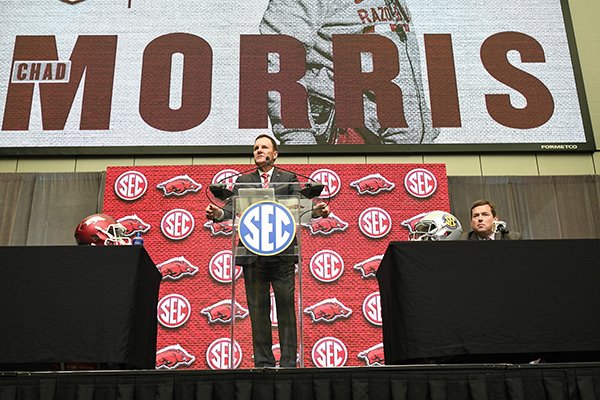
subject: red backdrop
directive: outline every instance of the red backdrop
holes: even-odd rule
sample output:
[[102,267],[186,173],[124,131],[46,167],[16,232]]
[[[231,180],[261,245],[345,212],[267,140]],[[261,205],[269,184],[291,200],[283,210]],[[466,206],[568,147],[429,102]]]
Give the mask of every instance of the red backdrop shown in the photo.
[[[281,165],[286,168],[323,182],[333,215],[326,219],[315,219],[300,229],[302,242],[303,328],[304,351],[302,356],[306,367],[380,365],[384,363],[378,290],[375,272],[389,242],[408,239],[410,229],[423,213],[435,210],[450,211],[445,166],[441,164],[386,164],[346,165]],[[203,212],[209,201],[206,190],[209,184],[233,172],[246,170],[248,165],[210,166],[117,167],[108,169],[103,211],[124,223],[132,237],[141,232],[147,250],[163,275],[159,299],[158,321],[157,368],[221,369],[228,365],[231,328],[231,225],[206,222]],[[236,271],[237,304],[234,337],[237,344],[233,362],[236,367],[249,368],[253,366],[250,325],[243,289],[243,278],[239,267]],[[274,326],[274,343],[278,342]]]

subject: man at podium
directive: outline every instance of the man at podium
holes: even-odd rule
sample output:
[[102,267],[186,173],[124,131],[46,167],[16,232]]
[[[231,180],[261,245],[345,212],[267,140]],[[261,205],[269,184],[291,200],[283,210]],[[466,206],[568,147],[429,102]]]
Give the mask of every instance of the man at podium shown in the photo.
[[[295,304],[295,264],[297,260],[294,250],[296,238],[290,246],[279,254],[269,256],[253,255],[236,258],[236,264],[243,267],[247,301],[250,314],[253,336],[254,363],[256,367],[275,367],[275,360],[272,350],[272,337],[270,315],[270,287],[272,285],[276,303],[281,352],[280,367],[295,367],[297,354],[297,338]],[[240,186],[261,188],[267,188],[273,183],[275,196],[295,196],[300,194],[301,186],[295,173],[275,167],[274,164],[278,156],[278,147],[274,139],[266,134],[261,134],[254,140],[253,153],[256,170],[238,177],[233,193],[238,194]],[[232,218],[232,205],[229,199],[221,209],[212,203],[206,207],[206,219],[220,221]],[[313,205],[312,213],[314,217],[328,217],[329,209],[325,202]]]

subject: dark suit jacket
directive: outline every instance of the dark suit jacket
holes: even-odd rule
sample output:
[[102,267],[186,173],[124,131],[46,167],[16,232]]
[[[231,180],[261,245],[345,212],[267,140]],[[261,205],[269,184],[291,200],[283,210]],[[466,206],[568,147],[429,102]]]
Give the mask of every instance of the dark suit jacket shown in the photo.
[[[510,231],[505,233],[496,232],[493,240],[522,240],[522,236],[521,233],[514,231]],[[479,239],[474,231],[470,231],[468,232],[464,232],[461,236],[460,240],[479,240]]]
[[[300,195],[300,186],[296,175],[290,172],[284,171],[275,167],[270,182],[273,183],[282,183],[274,186],[276,196],[285,196]],[[260,172],[258,171],[247,174],[241,176],[236,180],[236,184],[241,183],[246,185],[234,185],[234,195],[237,195],[240,187],[262,187],[262,180],[260,176]],[[284,262],[293,263],[297,262],[297,258],[294,254],[294,249],[297,245],[297,239],[295,238],[288,248],[278,255],[268,257],[271,262]],[[235,261],[236,265],[247,265],[253,263],[259,256],[252,254],[245,256],[237,256]],[[232,219],[232,203],[230,198],[225,204],[223,208],[224,214],[224,219]],[[291,183],[291,185],[283,185],[283,183]],[[254,185],[247,185],[248,184],[256,184]]]

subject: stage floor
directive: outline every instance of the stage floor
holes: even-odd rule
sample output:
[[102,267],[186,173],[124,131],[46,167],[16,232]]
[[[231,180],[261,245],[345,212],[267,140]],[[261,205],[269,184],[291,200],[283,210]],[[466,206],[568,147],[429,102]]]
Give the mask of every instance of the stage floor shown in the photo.
[[254,399],[258,400],[287,399],[384,400],[388,399],[419,400],[596,400],[600,400],[600,362],[588,363],[417,365],[373,367],[351,367],[324,369],[296,369],[274,368],[243,370],[107,370],[47,372],[11,371],[0,372],[0,400],[35,399],[54,400],[86,399],[95,400],[114,399],[125,400],[156,399],[172,400],[205,399]]

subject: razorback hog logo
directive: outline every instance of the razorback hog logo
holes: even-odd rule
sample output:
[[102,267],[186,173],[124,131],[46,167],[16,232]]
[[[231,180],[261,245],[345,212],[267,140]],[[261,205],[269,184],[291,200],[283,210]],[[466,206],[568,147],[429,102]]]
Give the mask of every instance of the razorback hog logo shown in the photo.
[[364,360],[367,366],[381,366],[385,365],[384,360],[385,360],[384,355],[384,351],[383,342],[376,345],[357,354],[357,357]]
[[348,223],[342,220],[331,212],[327,218],[316,218],[311,220],[310,223],[303,223],[302,225],[309,228],[312,235],[321,234],[325,235],[329,235],[337,231],[344,231],[348,228]]
[[168,346],[160,350],[156,354],[156,369],[174,369],[179,367],[183,365],[188,366],[192,364],[195,361],[196,357],[188,352],[182,347],[179,344]]
[[176,195],[177,196],[182,196],[187,193],[192,192],[197,192],[201,189],[202,185],[193,180],[188,174],[176,176],[160,183],[156,187],[159,189],[163,190],[164,196]]
[[116,220],[126,228],[125,234],[128,236],[132,236],[138,232],[142,233],[146,233],[152,226],[146,223],[139,217],[135,214],[129,215]]
[[[231,322],[232,318],[232,314],[231,299],[225,299],[203,309],[200,312],[208,317],[210,323],[227,323]],[[242,319],[246,318],[249,314],[248,310],[244,308],[237,302],[235,302],[235,315],[236,319]]]
[[348,318],[352,314],[352,310],[344,305],[335,298],[329,298],[306,308],[304,312],[310,315],[314,323],[320,321],[327,322],[332,322],[340,318]]
[[211,230],[211,236],[222,235],[231,235],[233,231],[233,222],[232,218],[227,220],[217,222],[213,221],[208,221],[202,225],[206,228]]
[[363,279],[366,279],[376,277],[376,273],[383,258],[383,255],[376,255],[365,260],[357,264],[352,267],[356,270],[360,271]]
[[198,272],[199,268],[193,265],[185,258],[185,257],[182,256],[178,257],[172,258],[164,262],[157,265],[157,267],[163,278],[164,279],[168,278],[173,280],[177,280],[185,276],[193,276]]
[[391,182],[378,173],[372,174],[350,183],[350,186],[356,189],[360,195],[365,194],[377,194],[383,191],[391,191],[395,188],[395,184]]
[[403,226],[407,228],[409,232],[408,238],[410,238],[410,234],[414,233],[416,224],[426,215],[430,212],[423,212],[401,222],[401,226]]

